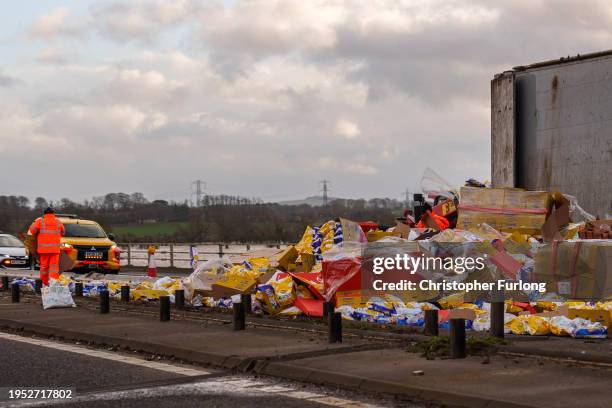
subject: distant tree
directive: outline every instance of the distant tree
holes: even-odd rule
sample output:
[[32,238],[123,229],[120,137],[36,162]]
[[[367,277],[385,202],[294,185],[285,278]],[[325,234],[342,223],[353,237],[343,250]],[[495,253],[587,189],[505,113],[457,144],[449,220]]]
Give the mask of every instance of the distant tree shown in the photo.
[[45,198],[41,197],[37,197],[35,200],[34,210],[41,212],[42,211],[49,206],[47,201]]

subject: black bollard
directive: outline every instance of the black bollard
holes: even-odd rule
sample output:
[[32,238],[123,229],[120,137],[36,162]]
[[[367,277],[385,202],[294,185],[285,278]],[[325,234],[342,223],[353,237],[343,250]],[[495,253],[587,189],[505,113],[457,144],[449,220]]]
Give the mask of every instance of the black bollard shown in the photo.
[[9,281],[9,277],[7,276],[2,276],[2,290],[5,291],[9,291],[9,285],[10,287]]
[[465,323],[465,319],[456,318],[458,319],[450,319],[450,332],[451,354],[451,358],[456,359],[461,359],[466,357],[466,338]]
[[175,290],[174,294],[175,298],[175,307],[180,310],[184,309],[185,305],[185,301],[184,290],[180,289],[179,290]]
[[74,286],[75,296],[76,297],[83,297],[83,283],[81,282],[76,282]]
[[504,325],[505,303],[503,302],[491,302],[490,327],[490,336],[500,338],[504,338]]
[[130,286],[128,285],[122,285],[121,288],[121,301],[124,302],[129,302],[130,300]]
[[19,303],[20,301],[20,287],[18,283],[14,283],[11,285],[12,303]]
[[241,303],[243,303],[244,304],[245,314],[251,314],[252,312],[252,299],[251,294],[242,294],[241,297]]
[[43,284],[41,279],[36,279],[35,282],[35,293],[37,294],[41,294],[42,284]]
[[160,296],[159,301],[160,299],[160,321],[169,321],[170,319],[170,300],[169,296]]
[[425,310],[424,334],[431,336],[438,336],[439,334],[438,314],[438,310]]
[[323,316],[324,318],[329,316],[330,314],[334,312],[335,306],[334,302],[332,301],[327,301],[323,303]]
[[103,314],[108,314],[110,309],[110,303],[109,294],[108,290],[104,290],[99,293],[100,301],[100,313]]
[[419,222],[424,212],[423,206],[424,200],[423,194],[417,193],[418,194],[413,194],[413,212],[415,223]]
[[234,330],[237,331],[241,330],[245,330],[246,324],[245,305],[242,303],[233,303],[233,318]]
[[342,342],[342,317],[340,312],[330,312],[328,316],[328,320],[329,324],[328,323],[329,344],[333,343]]

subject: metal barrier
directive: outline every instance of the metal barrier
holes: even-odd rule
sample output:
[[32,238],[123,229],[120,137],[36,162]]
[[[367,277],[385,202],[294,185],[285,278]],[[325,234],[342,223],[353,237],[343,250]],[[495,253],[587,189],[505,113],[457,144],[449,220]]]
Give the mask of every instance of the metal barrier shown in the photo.
[[[189,247],[207,247],[216,246],[218,249],[214,251],[197,249],[200,260],[207,259],[206,255],[216,255],[220,258],[226,255],[239,255],[245,252],[250,251],[252,246],[256,246],[280,249],[287,245],[283,243],[247,244],[211,243],[117,243],[122,251],[121,256],[122,262],[122,266],[135,266],[134,261],[148,262],[148,247],[153,245],[157,248],[155,257],[156,261],[169,262],[169,267],[174,268],[189,268],[191,260]],[[235,247],[244,248],[244,251],[226,251],[230,246]],[[187,264],[181,267],[180,263]],[[187,250],[181,249],[182,248],[187,248]]]

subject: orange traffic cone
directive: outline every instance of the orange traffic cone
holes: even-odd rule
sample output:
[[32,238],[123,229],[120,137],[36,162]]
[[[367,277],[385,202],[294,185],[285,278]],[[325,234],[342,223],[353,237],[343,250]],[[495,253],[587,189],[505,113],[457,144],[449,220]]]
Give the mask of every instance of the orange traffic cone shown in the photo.
[[148,277],[157,277],[157,271],[155,257],[155,250],[156,250],[155,246],[151,246],[148,250],[149,256],[148,266],[147,273]]

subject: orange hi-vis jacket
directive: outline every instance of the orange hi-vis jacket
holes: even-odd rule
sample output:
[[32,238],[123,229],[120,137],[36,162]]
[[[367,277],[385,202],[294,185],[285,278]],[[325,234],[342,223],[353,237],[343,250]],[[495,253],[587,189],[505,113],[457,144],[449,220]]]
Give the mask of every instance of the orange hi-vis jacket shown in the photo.
[[65,226],[58,220],[57,220],[54,214],[47,214],[42,217],[35,220],[29,228],[29,232],[33,235],[37,236],[38,243],[37,250],[39,254],[52,254],[60,252],[60,242],[61,238],[65,233]]
[[419,228],[426,228],[427,226],[423,219],[426,217],[431,217],[434,221],[440,230],[442,230],[446,229],[450,226],[450,222],[444,217],[436,214],[428,210],[427,210],[424,216],[419,223],[417,223],[416,227]]

